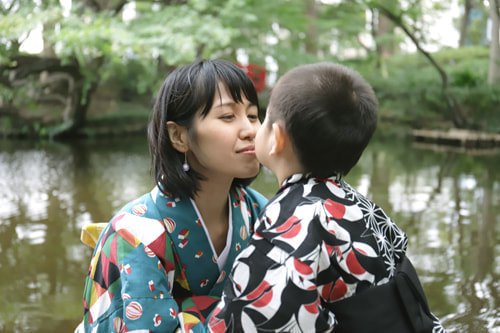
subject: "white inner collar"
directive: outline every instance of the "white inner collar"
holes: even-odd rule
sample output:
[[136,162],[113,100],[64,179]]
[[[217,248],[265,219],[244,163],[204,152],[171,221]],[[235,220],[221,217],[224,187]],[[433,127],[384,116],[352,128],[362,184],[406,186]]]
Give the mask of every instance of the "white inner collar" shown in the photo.
[[221,272],[227,260],[230,250],[232,239],[233,228],[232,219],[232,210],[230,197],[228,195],[228,205],[229,209],[228,224],[228,232],[226,238],[226,242],[225,246],[220,255],[217,255],[212,241],[203,219],[198,209],[194,200],[190,198],[191,202],[204,230],[209,243],[218,266],[218,267]]

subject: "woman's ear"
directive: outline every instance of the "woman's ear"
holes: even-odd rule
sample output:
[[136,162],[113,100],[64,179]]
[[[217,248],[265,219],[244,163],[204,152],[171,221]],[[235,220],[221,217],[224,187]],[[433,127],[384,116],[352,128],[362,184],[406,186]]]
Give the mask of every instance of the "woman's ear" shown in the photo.
[[273,136],[273,142],[269,155],[272,156],[282,152],[286,148],[287,140],[288,142],[288,137],[286,132],[285,129],[282,124],[276,122],[272,124]]
[[182,153],[186,153],[189,147],[188,144],[188,139],[187,128],[176,123],[172,121],[167,121],[167,129],[169,137],[173,147],[178,151]]

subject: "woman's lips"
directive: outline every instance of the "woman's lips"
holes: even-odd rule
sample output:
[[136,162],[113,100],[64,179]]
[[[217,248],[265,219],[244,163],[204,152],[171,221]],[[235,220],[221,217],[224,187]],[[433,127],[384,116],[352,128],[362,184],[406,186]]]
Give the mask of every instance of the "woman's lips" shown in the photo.
[[248,146],[244,148],[237,151],[237,153],[239,153],[249,155],[255,155],[255,146]]

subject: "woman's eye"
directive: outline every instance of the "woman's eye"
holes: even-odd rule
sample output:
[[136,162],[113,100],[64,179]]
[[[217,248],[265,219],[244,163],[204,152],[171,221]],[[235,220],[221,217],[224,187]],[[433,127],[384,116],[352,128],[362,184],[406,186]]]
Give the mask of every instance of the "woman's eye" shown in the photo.
[[220,119],[226,120],[230,120],[234,118],[234,115],[223,115],[225,116],[221,116]]
[[258,115],[254,114],[250,114],[249,113],[248,118],[252,120],[256,120],[260,119],[258,117]]

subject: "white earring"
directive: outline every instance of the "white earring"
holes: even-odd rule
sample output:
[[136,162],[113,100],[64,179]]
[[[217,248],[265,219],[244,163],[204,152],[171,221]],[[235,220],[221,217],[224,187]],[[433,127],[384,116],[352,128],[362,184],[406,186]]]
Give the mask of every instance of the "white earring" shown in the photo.
[[187,161],[187,153],[185,153],[185,157],[184,161],[183,166],[182,165],[184,171],[187,172],[190,170],[190,167]]

